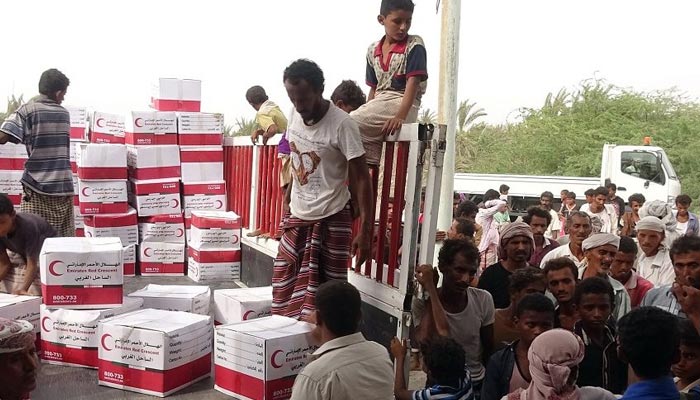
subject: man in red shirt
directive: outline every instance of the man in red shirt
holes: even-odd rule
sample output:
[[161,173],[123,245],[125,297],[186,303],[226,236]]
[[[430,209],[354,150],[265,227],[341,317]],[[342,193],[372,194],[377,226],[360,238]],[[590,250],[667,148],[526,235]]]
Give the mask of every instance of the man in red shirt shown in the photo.
[[611,266],[611,277],[615,279],[624,285],[631,299],[631,304],[633,309],[638,307],[647,292],[654,287],[652,283],[638,275],[634,269],[636,261],[638,248],[633,239],[625,236],[620,238],[620,244]]

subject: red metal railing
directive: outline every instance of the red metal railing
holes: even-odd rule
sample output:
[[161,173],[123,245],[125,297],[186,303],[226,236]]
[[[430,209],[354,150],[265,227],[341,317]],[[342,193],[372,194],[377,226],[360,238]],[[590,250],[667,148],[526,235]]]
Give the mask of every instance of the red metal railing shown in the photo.
[[224,177],[226,182],[227,190],[228,210],[233,211],[241,217],[243,226],[250,229],[250,197],[252,182],[252,175],[253,153],[254,147],[250,145],[243,146],[228,145],[224,147]]

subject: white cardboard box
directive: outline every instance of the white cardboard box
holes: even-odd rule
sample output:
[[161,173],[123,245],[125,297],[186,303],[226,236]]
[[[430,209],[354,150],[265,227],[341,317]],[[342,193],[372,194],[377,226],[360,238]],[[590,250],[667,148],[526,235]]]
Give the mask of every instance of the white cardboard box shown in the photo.
[[184,312],[144,309],[102,320],[99,324],[98,333],[100,344],[98,351],[98,380],[100,385],[108,386],[156,396],[164,397],[209,376],[211,372],[212,330],[211,317]]
[[127,213],[119,214],[106,214],[88,215],[83,217],[84,221],[85,237],[120,237],[123,246],[133,245],[138,243],[138,222],[136,210],[130,207]]
[[179,179],[181,174],[179,147],[175,145],[155,145],[151,146],[127,146],[127,162],[129,170],[129,175],[131,178],[144,180],[174,178]]
[[123,264],[124,276],[135,276],[136,266],[136,261],[137,245],[133,244],[128,246],[123,247]]
[[317,347],[311,343],[310,334],[314,326],[308,323],[281,316],[272,316],[238,323],[218,326],[215,330],[215,389],[224,393],[238,398],[266,400],[271,399],[285,399],[290,397],[295,377],[310,360],[310,356]]
[[240,249],[241,224],[241,220],[239,216],[233,212],[210,211],[196,210],[191,212],[191,229],[189,246],[199,250],[232,249]]
[[122,306],[101,309],[83,310],[75,310],[60,308],[51,308],[41,305],[41,357],[43,361],[49,364],[97,368],[97,357],[99,342],[97,334],[98,322],[106,318],[136,310],[142,307],[142,299],[124,297]]
[[28,158],[26,146],[22,144],[16,144],[8,142],[0,146],[0,170],[8,170],[23,171],[25,162]]
[[180,181],[173,179],[145,180],[138,180],[130,179],[129,201],[133,207],[137,210],[139,216],[150,216],[164,214],[176,214],[182,212],[180,194]]
[[142,298],[144,302],[144,308],[151,308],[172,311],[181,311],[204,315],[208,315],[211,293],[210,288],[206,286],[166,285],[149,284],[142,289],[127,295],[130,297],[135,297]]
[[141,243],[144,244],[150,242],[162,242],[185,243],[185,228],[182,214],[166,214],[164,215],[158,215],[147,217],[142,217],[138,219],[139,235]]
[[75,195],[73,203],[74,219],[75,228],[78,229],[84,230],[84,217],[81,213],[80,211],[79,200],[79,196]]
[[39,308],[41,304],[41,296],[22,296],[3,293],[0,293],[0,317],[13,320],[24,320],[33,324],[34,326],[34,332],[38,334],[40,333],[40,321]]
[[130,145],[138,146],[148,145],[176,145],[178,141],[177,134],[177,120],[175,112],[144,111],[146,112],[132,112],[127,116],[125,130],[125,142]]
[[188,183],[199,182],[224,181],[223,172],[223,146],[194,147],[182,146],[180,149],[181,171],[182,183]]
[[177,124],[178,132],[178,141],[181,146],[222,146],[224,124],[224,118],[223,114],[215,113],[201,113],[183,112],[178,114]]
[[88,114],[86,108],[82,107],[64,106],[69,111],[70,117],[70,140],[72,141],[83,142],[87,141],[87,134]]
[[124,131],[125,125],[125,119],[123,115],[113,114],[95,111],[92,118],[91,123],[90,141],[93,143],[108,143],[125,144],[125,135]]
[[44,242],[40,255],[39,263],[43,301],[45,305],[52,307],[77,308],[95,308],[114,307],[122,304],[123,286],[123,248],[119,238],[86,238],[73,237],[69,238],[47,238]]
[[272,286],[265,286],[267,287],[227,289],[214,290],[214,318],[215,324],[226,324],[235,323],[258,318],[266,317],[271,315],[272,293]]
[[201,81],[192,79],[160,78],[154,85],[152,90],[151,105],[154,109],[162,111],[176,111],[199,112],[201,108]]
[[227,281],[231,281],[235,279],[240,279],[241,257],[241,250],[199,250],[189,246],[188,251],[188,276],[196,282]]
[[216,182],[186,183],[182,184],[183,190],[183,207],[187,215],[193,210],[206,210],[225,211],[227,207],[226,185],[224,181]]
[[19,205],[23,194],[23,188],[21,183],[21,179],[24,172],[21,170],[0,170],[0,193],[6,194],[10,199],[14,205]]
[[76,161],[78,177],[83,180],[123,180],[127,179],[127,163],[126,148],[123,144],[92,143],[76,143],[74,147],[76,150]]
[[185,267],[184,263],[185,257],[185,247],[184,243],[152,242],[148,242],[139,246],[139,264],[141,275],[148,276],[183,276],[185,273]]
[[128,210],[128,201],[127,180],[121,180],[86,181],[78,179],[80,211],[82,215],[99,214],[107,213],[114,214],[126,213]]

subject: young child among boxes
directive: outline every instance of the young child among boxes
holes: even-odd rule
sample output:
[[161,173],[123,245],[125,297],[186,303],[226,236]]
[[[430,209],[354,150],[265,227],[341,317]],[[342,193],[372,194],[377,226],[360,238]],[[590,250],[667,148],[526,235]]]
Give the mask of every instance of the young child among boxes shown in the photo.
[[[39,257],[44,239],[56,236],[54,228],[40,216],[33,214],[16,212],[10,199],[5,194],[0,194],[0,283],[4,284],[5,290],[9,293],[28,295],[40,295],[40,289],[38,281],[39,275]],[[13,253],[8,255],[8,250]]]

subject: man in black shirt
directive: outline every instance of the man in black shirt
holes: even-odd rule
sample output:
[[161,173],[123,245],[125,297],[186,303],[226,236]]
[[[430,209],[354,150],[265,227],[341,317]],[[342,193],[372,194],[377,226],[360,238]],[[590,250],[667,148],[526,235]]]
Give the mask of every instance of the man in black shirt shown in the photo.
[[530,226],[523,222],[515,222],[507,225],[503,228],[500,237],[499,255],[500,261],[486,268],[479,278],[478,288],[488,291],[493,296],[495,309],[502,309],[510,306],[509,280],[510,275],[517,269],[528,266],[528,261],[533,251],[534,245],[534,239]]

